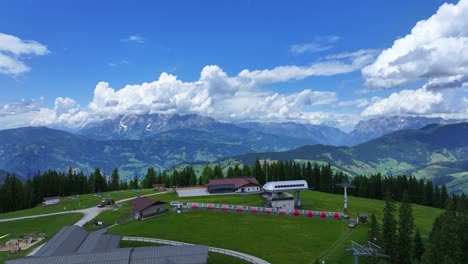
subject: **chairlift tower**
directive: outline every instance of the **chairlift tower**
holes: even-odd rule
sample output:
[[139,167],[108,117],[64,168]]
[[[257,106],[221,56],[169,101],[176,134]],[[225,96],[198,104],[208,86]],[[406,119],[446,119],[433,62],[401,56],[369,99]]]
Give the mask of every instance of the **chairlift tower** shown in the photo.
[[385,254],[381,253],[381,247],[369,241],[368,242],[368,246],[366,247],[359,244],[353,241],[351,241],[351,247],[348,247],[344,250],[348,251],[352,251],[354,258],[354,264],[359,264],[359,257],[363,256],[364,257],[375,256],[379,257],[390,258],[390,256]]
[[344,188],[344,206],[343,213],[347,214],[347,188],[354,188],[356,187],[347,182],[343,182],[339,184],[336,184],[336,185]]

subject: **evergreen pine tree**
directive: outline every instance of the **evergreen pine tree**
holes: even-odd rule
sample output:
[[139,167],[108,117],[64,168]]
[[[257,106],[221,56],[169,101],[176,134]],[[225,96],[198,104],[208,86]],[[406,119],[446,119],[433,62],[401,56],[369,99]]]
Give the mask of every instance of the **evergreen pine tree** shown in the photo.
[[234,171],[233,167],[229,167],[227,171],[227,178],[233,178],[235,177],[234,172]]
[[423,256],[424,263],[447,263],[451,264],[468,263],[468,252],[467,248],[468,242],[468,233],[466,232],[468,225],[468,219],[465,212],[457,209],[452,199],[448,199],[446,211],[435,220],[431,233],[429,236],[429,246]]
[[395,205],[390,192],[387,192],[385,198],[384,216],[382,223],[382,244],[385,254],[389,255],[392,260],[396,260],[396,250],[395,246],[396,242],[396,225],[397,225],[394,214],[396,210]]
[[320,191],[326,192],[330,193],[331,191],[332,178],[333,174],[331,167],[331,166],[329,163],[326,165],[321,166],[320,179]]
[[305,166],[304,165],[303,175],[303,179],[305,179],[310,187],[311,186],[313,185],[312,173],[313,174],[312,170],[312,166],[309,160]]
[[94,173],[93,174],[93,182],[94,192],[103,192],[107,191],[107,182],[105,176],[102,174],[101,173],[99,168],[96,168]]
[[445,185],[446,184],[442,185],[441,190],[441,208],[445,208],[446,202],[448,198],[448,194],[447,189]]
[[[242,174],[242,172],[238,164],[237,163],[234,167],[234,177],[243,177]],[[248,177],[247,175],[246,177]]]
[[320,173],[320,169],[317,163],[314,163],[314,165],[312,173],[312,177],[313,187],[315,187],[316,190],[321,190],[320,185],[320,177],[321,177]]
[[152,186],[155,182],[156,184],[156,174],[153,167],[149,167],[147,171],[147,173],[145,178],[142,182],[142,185],[144,185],[140,187],[144,188],[152,188]]
[[414,220],[410,200],[408,193],[404,190],[402,198],[402,202],[399,209],[398,231],[397,240],[397,263],[402,264],[407,264],[411,263],[412,234],[414,227]]
[[260,184],[264,184],[265,182],[264,172],[263,171],[262,166],[257,158],[255,165],[254,166],[254,175],[253,175],[257,180]]
[[433,185],[431,181],[427,181],[425,187],[425,204],[428,206],[432,206],[433,204]]
[[120,180],[119,173],[117,168],[114,168],[114,169],[111,176],[111,190],[116,191],[114,190],[119,190]]
[[413,244],[413,258],[419,261],[421,261],[423,255],[425,250],[424,247],[420,234],[419,229],[417,229],[414,237]]
[[369,223],[370,223],[370,228],[368,232],[368,240],[375,244],[381,244],[380,239],[381,241],[380,228],[378,222],[374,213],[372,213]]
[[212,168],[208,165],[207,164],[204,168],[200,177],[201,181],[200,179],[201,184],[206,184],[209,180],[214,178],[214,174]]
[[245,164],[243,164],[242,171],[242,176],[244,177],[248,177],[252,176],[252,174],[249,166]]
[[220,166],[218,165],[217,164],[214,168],[213,173],[213,175],[215,179],[219,179],[224,178],[223,172]]

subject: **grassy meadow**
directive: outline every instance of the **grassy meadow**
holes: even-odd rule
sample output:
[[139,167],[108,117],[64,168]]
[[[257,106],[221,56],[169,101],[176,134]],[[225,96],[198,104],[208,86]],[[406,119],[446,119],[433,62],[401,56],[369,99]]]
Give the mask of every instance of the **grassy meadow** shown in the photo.
[[[143,221],[136,221],[128,224],[115,226],[109,229],[109,233],[132,236],[153,237],[201,244],[240,251],[263,258],[273,263],[314,263],[315,259],[327,259],[335,263],[348,263],[353,260],[350,253],[345,252],[344,248],[350,245],[350,240],[365,242],[368,226],[364,224],[360,225],[353,229],[348,228],[345,221],[317,219],[313,219],[298,217],[263,215],[199,211],[186,211],[179,215],[170,210],[168,214]],[[201,202],[211,202],[250,205],[262,205],[263,201],[258,194],[246,195],[235,195],[179,198],[174,194],[163,194],[153,198],[169,202],[175,200]],[[301,196],[304,209],[330,211],[341,211],[343,204],[343,196],[310,191],[303,191]],[[350,217],[355,217],[361,212],[370,214],[375,213],[380,223],[382,219],[383,201],[352,197],[348,197]],[[417,205],[413,205],[413,211],[416,225],[420,230],[423,237],[427,237],[431,229],[434,219],[440,214],[441,210]],[[119,216],[130,212],[130,205],[124,205],[120,210],[103,212],[97,219],[104,221],[114,221]]]
[[[82,217],[82,214],[76,213],[72,214],[68,214],[36,218],[5,222],[0,222],[0,237],[9,234],[7,237],[0,239],[0,243],[4,243],[11,239],[17,239],[21,235],[35,232],[36,233],[46,233],[46,241],[54,236],[63,226],[72,225]],[[26,256],[33,248],[13,254],[9,254],[8,252],[0,252],[0,263],[4,263],[8,259]]]
[[[56,205],[48,206],[44,206],[40,204],[33,208],[17,211],[5,213],[0,213],[0,219],[14,218],[18,217],[34,215],[65,211],[75,210],[87,208],[95,206],[103,199],[95,194],[85,194],[76,196],[62,197],[60,204]],[[122,199],[144,195],[148,194],[155,193],[152,189],[142,189],[140,193],[139,190],[128,190],[113,192],[107,192],[103,193],[102,197],[107,197],[108,194],[116,201]]]
[[[117,225],[109,229],[109,233],[121,235],[151,237],[201,244],[244,252],[267,260],[273,263],[314,263],[316,259],[326,259],[333,263],[349,263],[353,260],[351,254],[343,250],[350,245],[350,240],[365,242],[368,226],[364,224],[358,225],[353,229],[348,228],[345,221],[326,219],[268,215],[252,215],[247,213],[225,212],[211,212],[200,210],[188,210],[179,215],[172,210],[167,214],[143,221],[134,221],[127,224]],[[54,216],[0,223],[0,235],[11,234],[2,240],[10,239],[22,234],[31,232],[46,233],[50,237],[63,226],[72,224],[80,218],[79,213]],[[173,201],[209,202],[216,203],[262,206],[265,201],[257,194],[235,194],[180,198],[174,193],[164,193],[150,198],[168,202]],[[301,195],[302,201],[302,209],[325,211],[342,211],[343,196],[312,191],[302,191]],[[100,202],[101,198],[91,195],[82,195],[79,201],[65,198],[60,206],[40,207],[0,215],[0,218],[6,218],[60,211],[65,207],[90,207]],[[375,213],[380,223],[382,221],[384,201],[352,197],[348,197],[349,215],[356,218],[359,213]],[[434,220],[442,211],[438,209],[413,204],[415,223],[424,238],[428,236]],[[131,212],[131,208],[128,202],[124,202],[115,209],[102,212],[96,219],[111,225]],[[240,260],[211,252],[209,263],[245,263]],[[154,192],[150,190],[143,190],[142,194],[125,190],[121,195],[111,194],[114,199],[118,200]],[[9,253],[0,253],[0,264],[7,257]],[[22,252],[13,256],[19,257],[28,253]]]

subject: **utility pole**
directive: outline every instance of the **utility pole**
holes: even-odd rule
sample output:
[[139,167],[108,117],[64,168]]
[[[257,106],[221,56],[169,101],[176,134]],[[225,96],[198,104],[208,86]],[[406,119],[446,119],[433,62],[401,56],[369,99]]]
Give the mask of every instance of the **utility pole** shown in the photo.
[[344,207],[343,211],[346,215],[348,207],[347,204],[347,188],[355,188],[355,186],[353,186],[349,183],[347,182],[343,182],[339,184],[336,184],[336,185],[344,188]]

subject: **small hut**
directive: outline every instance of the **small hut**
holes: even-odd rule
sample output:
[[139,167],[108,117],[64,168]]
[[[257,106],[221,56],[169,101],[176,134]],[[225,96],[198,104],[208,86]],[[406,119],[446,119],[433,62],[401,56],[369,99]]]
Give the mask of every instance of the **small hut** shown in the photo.
[[43,205],[45,206],[49,206],[59,204],[61,201],[61,197],[57,196],[55,197],[47,197],[43,198]]

